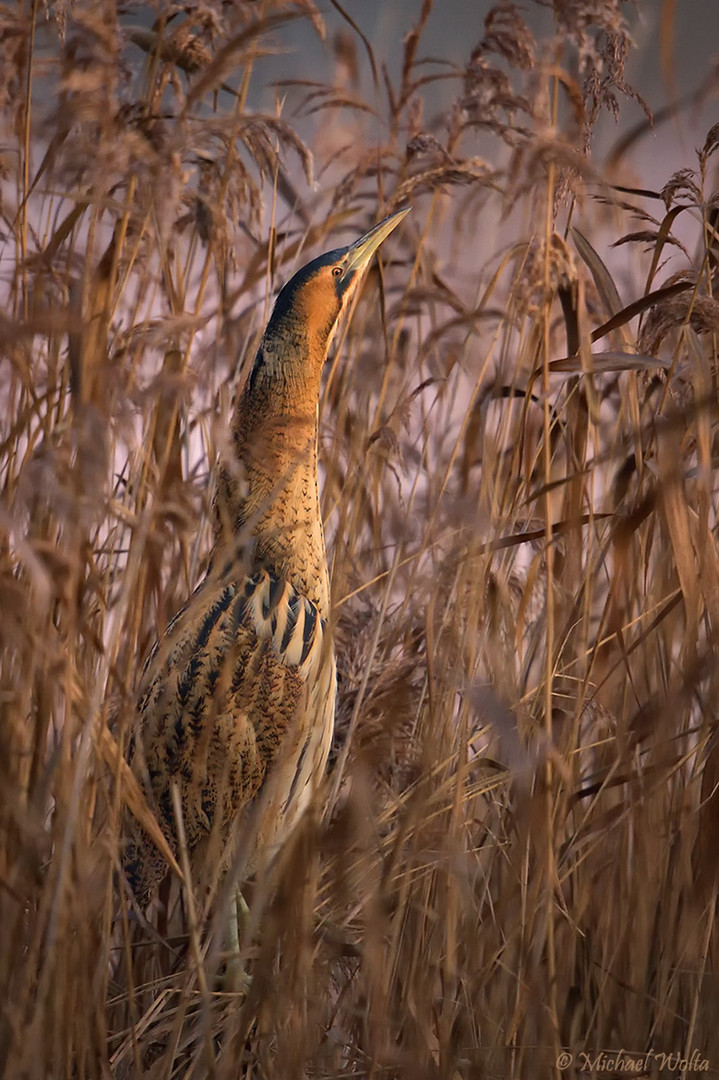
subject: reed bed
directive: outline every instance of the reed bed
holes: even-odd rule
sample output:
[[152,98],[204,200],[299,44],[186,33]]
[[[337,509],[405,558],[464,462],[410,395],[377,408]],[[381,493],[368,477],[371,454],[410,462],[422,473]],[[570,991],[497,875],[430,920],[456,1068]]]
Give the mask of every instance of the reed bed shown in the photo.
[[[623,72],[631,42],[618,0],[555,5],[547,35],[538,39],[517,5],[497,4],[460,57],[436,57],[425,35],[432,0],[418,3],[392,71],[361,31],[358,6],[282,0],[166,4],[29,3],[0,9],[1,200],[0,331],[0,1068],[9,1080],[60,1078],[529,1077],[597,1071],[652,1076],[719,1070],[717,951],[719,548],[717,542],[717,197],[713,185],[717,129],[681,173],[627,183],[622,145],[608,166],[592,152],[598,118],[636,97]],[[147,814],[123,767],[142,659],[207,567],[214,462],[227,452],[231,397],[248,370],[277,287],[304,261],[355,236],[405,202],[414,210],[388,242],[331,354],[320,413],[323,502],[331,564],[340,690],[336,737],[322,797],[264,879],[249,883],[251,988],[245,997],[218,989],[212,910],[195,901],[181,864],[142,925],[118,882],[123,815]],[[263,96],[265,63],[294,42],[299,25],[324,38],[334,71],[324,83],[313,72]],[[433,82],[452,88],[452,108],[431,116]],[[627,273],[615,280],[605,252],[622,244]]]

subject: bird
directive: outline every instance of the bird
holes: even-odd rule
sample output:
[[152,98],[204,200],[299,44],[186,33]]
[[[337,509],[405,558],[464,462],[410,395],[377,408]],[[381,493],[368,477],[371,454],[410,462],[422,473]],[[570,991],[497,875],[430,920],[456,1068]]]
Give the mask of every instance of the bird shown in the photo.
[[[352,244],[322,254],[299,269],[279,293],[248,376],[234,403],[229,451],[218,467],[214,498],[214,539],[206,575],[151,649],[140,676],[132,733],[126,757],[174,857],[183,844],[189,858],[193,887],[227,870],[244,824],[254,823],[246,869],[248,876],[270,861],[302,816],[324,772],[334,730],[336,671],[330,628],[330,583],[319,497],[317,453],[321,378],[331,341],[379,246],[411,209],[405,206],[390,214]],[[169,869],[166,859],[137,819],[130,815],[122,859],[125,879],[138,905],[144,909]]]

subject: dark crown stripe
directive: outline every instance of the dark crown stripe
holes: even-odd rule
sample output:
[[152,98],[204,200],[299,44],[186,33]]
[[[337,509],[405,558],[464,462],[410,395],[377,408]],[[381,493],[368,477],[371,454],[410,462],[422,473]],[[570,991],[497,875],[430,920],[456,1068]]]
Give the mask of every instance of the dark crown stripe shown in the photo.
[[261,345],[256,355],[248,380],[248,392],[252,393],[255,388],[256,381],[262,370],[266,365],[263,349]]

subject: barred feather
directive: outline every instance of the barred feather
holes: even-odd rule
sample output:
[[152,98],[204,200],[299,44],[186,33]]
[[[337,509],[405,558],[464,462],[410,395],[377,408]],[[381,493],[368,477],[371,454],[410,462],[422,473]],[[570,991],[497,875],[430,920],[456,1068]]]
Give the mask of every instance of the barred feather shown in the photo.
[[[273,832],[282,833],[290,799],[324,768],[329,750],[334,712],[335,682],[334,663],[324,623],[314,604],[285,581],[264,569],[237,582],[208,577],[171,623],[162,642],[153,650],[144,669],[140,691],[138,740],[133,755],[133,767],[146,781],[161,827],[173,845],[177,842],[171,795],[172,782],[179,786],[187,842],[191,852],[212,827],[225,828],[257,794],[272,765],[279,757],[283,776],[276,780],[281,815]],[[130,837],[124,865],[135,894],[146,899],[166,869],[163,861],[144,834]]]
[[[334,655],[328,633],[329,579],[319,503],[317,468],[318,400],[329,341],[376,248],[407,212],[403,209],[386,219],[353,245],[332,251],[302,268],[281,292],[257,354],[256,364],[236,403],[232,427],[234,463],[220,470],[217,487],[217,519],[214,563],[224,569],[210,572],[149,654],[141,679],[137,730],[130,757],[135,774],[142,780],[168,844],[178,850],[172,791],[177,784],[187,844],[196,880],[231,854],[234,820],[261,795],[261,816],[250,863],[269,858],[304,808],[327,760],[333,730],[336,686]],[[166,869],[163,858],[137,823],[130,823],[124,855],[125,872],[138,899],[144,904]],[[251,573],[239,573],[237,561],[221,562],[226,551],[243,552]]]

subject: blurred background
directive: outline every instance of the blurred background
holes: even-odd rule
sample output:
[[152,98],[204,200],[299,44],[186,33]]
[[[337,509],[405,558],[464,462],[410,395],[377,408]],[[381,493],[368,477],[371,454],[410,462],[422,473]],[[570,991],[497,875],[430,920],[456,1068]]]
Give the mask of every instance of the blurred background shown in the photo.
[[[719,428],[716,171],[719,7],[709,0],[463,3],[255,0],[138,3],[29,1],[0,9],[0,1075],[10,1080],[101,1077],[424,1078],[578,1076],[585,1055],[622,1047],[643,1076],[684,1068],[719,1075],[719,997],[716,930],[719,755]],[[145,914],[123,887],[120,856],[131,818],[151,826],[153,812],[126,763],[144,657],[208,569],[217,462],[232,463],[230,416],[280,286],[309,258],[353,239],[403,204],[413,209],[387,240],[329,356],[320,405],[319,457],[338,670],[336,729],[326,784],[297,834],[263,877],[240,882],[250,907],[249,994],[223,990],[215,937],[220,900],[171,872]]]

